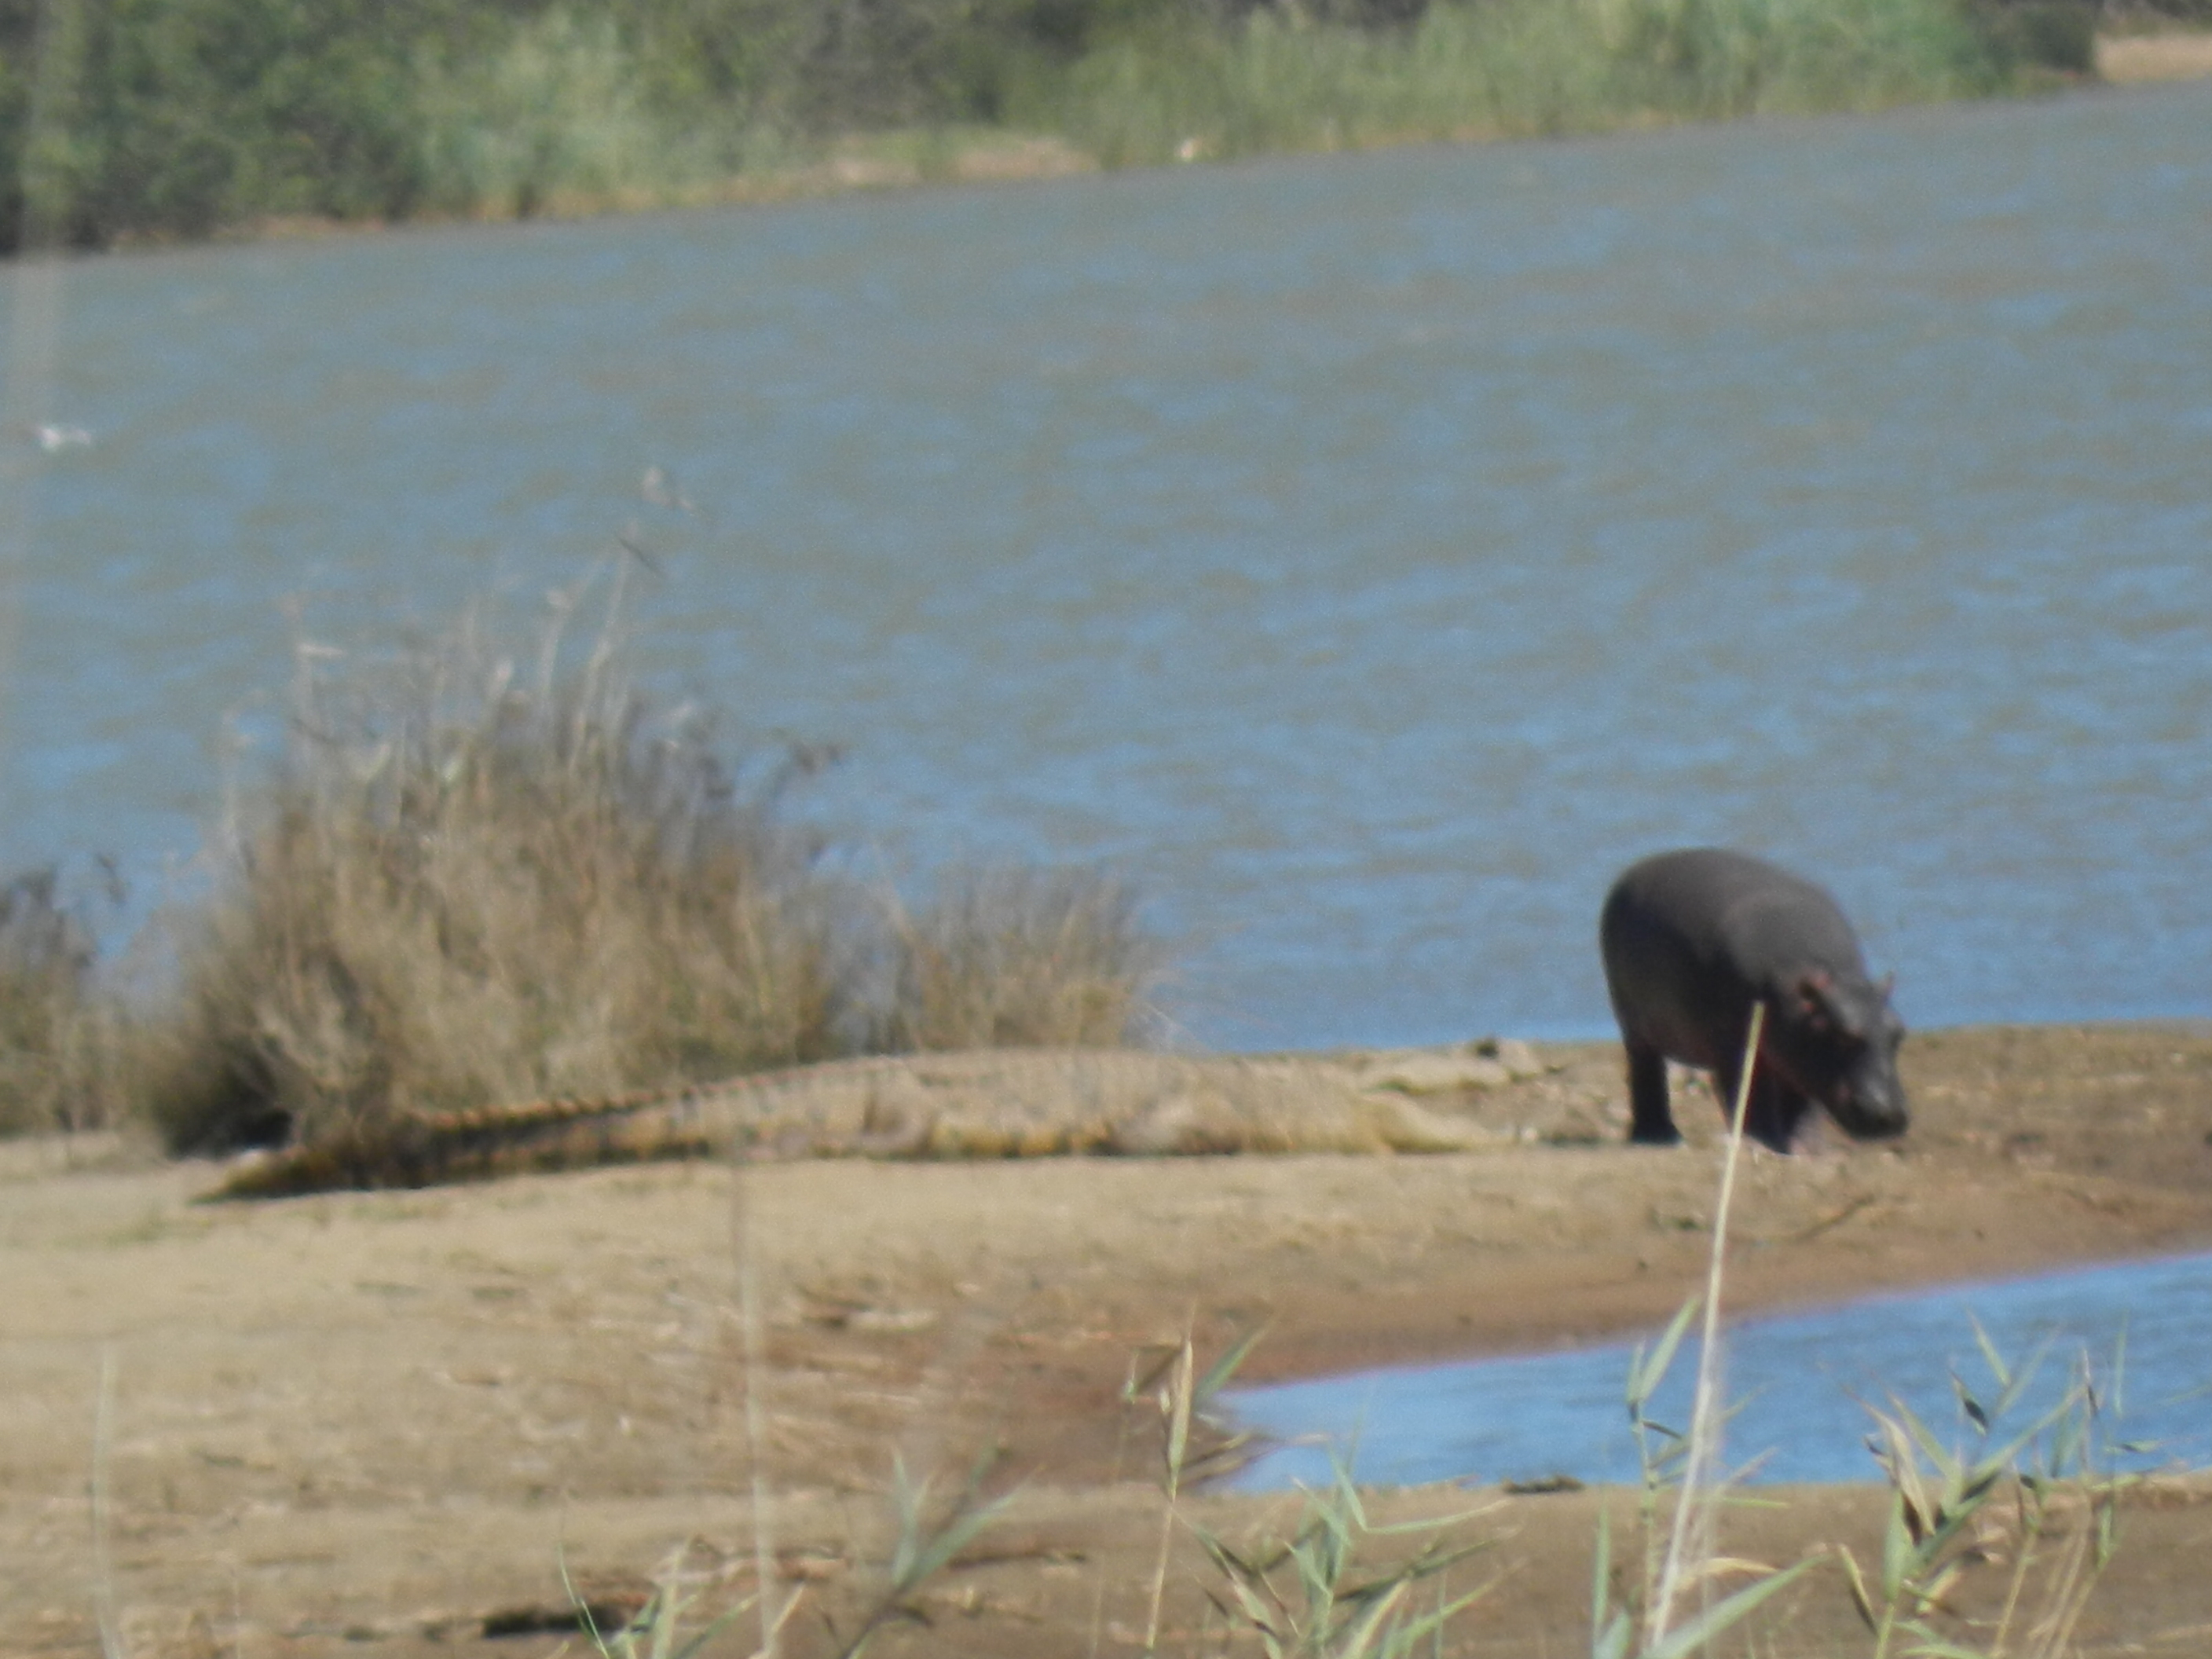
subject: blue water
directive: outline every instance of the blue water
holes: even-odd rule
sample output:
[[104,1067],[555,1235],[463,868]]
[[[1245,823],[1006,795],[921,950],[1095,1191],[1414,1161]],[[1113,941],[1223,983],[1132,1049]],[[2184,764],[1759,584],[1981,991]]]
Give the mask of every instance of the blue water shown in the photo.
[[[2212,1013],[2212,88],[1576,141],[1444,148],[568,225],[476,228],[83,260],[67,266],[40,419],[84,428],[89,444],[32,455],[8,617],[0,852],[9,866],[116,854],[144,909],[202,848],[234,771],[270,752],[297,636],[355,646],[443,623],[491,591],[524,641],[541,599],[630,532],[661,574],[640,584],[643,671],[662,692],[721,705],[738,738],[841,743],[848,761],[805,805],[870,869],[912,883],[963,857],[1108,861],[1128,875],[1182,953],[1171,1009],[1201,1041],[1265,1047],[1599,1033],[1607,1021],[1592,937],[1598,897],[1621,864],[1665,845],[1731,842],[1807,869],[1838,890],[1911,1024]],[[640,499],[648,466],[672,475],[696,514]]]
[[[2212,1255],[2195,1255],[1872,1298],[1814,1311],[1744,1321],[1724,1328],[1724,1397],[1740,1408],[1726,1429],[1725,1464],[1753,1483],[1826,1482],[1880,1478],[1864,1441],[1874,1426],[1866,1407],[1902,1401],[1954,1447],[1971,1450],[1978,1443],[1960,1410],[1954,1378],[1987,1409],[2002,1393],[1974,1335],[1976,1319],[2008,1368],[2043,1353],[2037,1381],[2002,1422],[2025,1429],[2089,1365],[2116,1468],[2212,1465]],[[1328,1480],[1332,1455],[1347,1456],[1363,1484],[1531,1480],[1561,1474],[1588,1482],[1637,1480],[1639,1468],[1624,1401],[1636,1344],[1618,1343],[1546,1354],[1372,1371],[1235,1391],[1228,1402],[1237,1421],[1287,1443],[1247,1470],[1237,1483],[1251,1489]],[[1647,1415],[1677,1430],[1686,1427],[1699,1344],[1686,1339]]]

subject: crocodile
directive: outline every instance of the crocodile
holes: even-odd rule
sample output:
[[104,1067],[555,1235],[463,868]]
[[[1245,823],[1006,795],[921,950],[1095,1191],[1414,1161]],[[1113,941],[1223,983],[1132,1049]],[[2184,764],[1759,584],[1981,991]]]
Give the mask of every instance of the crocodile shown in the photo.
[[1133,1049],[1012,1049],[859,1058],[747,1075],[724,1082],[590,1099],[556,1099],[441,1114],[407,1114],[238,1161],[210,1198],[270,1198],[345,1188],[416,1187],[621,1163],[720,1155],[750,1161],[844,1157],[979,1159],[1075,1154],[1146,1155],[1310,1152],[1462,1152],[1532,1137],[1530,1128],[1466,1109],[1480,1095],[1547,1070],[1524,1045],[1487,1042],[1450,1050],[1291,1056],[1206,1056]]

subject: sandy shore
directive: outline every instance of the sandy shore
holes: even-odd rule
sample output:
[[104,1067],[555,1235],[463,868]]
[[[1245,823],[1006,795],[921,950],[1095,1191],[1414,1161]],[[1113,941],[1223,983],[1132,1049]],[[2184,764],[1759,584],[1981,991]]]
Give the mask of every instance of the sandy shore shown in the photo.
[[2212,30],[2174,29],[2153,33],[2099,36],[2095,49],[2095,65],[2100,79],[2116,84],[2212,78]]
[[[1557,1344],[1650,1325],[1674,1309],[1702,1268],[1717,1156],[1716,1109],[1687,1100],[1686,1150],[1539,1143],[1439,1156],[1042,1160],[984,1164],[810,1162],[749,1170],[688,1164],[523,1178],[483,1186],[219,1206],[193,1203],[218,1174],[105,1148],[0,1148],[0,1253],[11,1296],[0,1350],[0,1649],[87,1652],[104,1594],[133,1654],[550,1653],[561,1636],[483,1637],[485,1613],[561,1603],[560,1559],[588,1587],[624,1590],[687,1538],[725,1599],[750,1582],[757,1479],[782,1592],[805,1592],[785,1650],[835,1653],[887,1551],[890,1466],[959,1470],[991,1443],[1017,1506],[872,1652],[1127,1653],[1141,1638],[1160,1520],[1154,1426],[1119,1403],[1132,1364],[1188,1328],[1203,1354],[1266,1322],[1248,1377]],[[1751,1158],[1736,1218],[1731,1305],[1747,1310],[1921,1283],[2212,1245],[2212,1028],[2148,1026],[1976,1030],[1915,1035],[1905,1051],[1917,1126],[1904,1143]],[[1512,1498],[1473,1522],[1508,1582],[1468,1626],[1470,1653],[1559,1654],[1584,1644],[1595,1493]],[[2197,1652],[2212,1628],[2212,1589],[2193,1561],[2212,1539],[2212,1510],[2173,1487],[2136,1512],[2090,1635],[2153,1652]],[[1782,1560],[1816,1540],[1878,1539],[1879,1494],[1841,1488],[1731,1522],[1730,1549]],[[1840,1579],[1824,1570],[1771,1609],[1787,1651],[1857,1651]],[[1597,1043],[1541,1050],[1553,1096],[1618,1115],[1616,1052]],[[1201,1565],[1187,1532],[1169,1583],[1166,1652],[1206,1652]],[[1203,1512],[1232,1532],[1286,1524],[1286,1499],[1209,1498]],[[104,1556],[94,1546],[87,1486],[97,1468],[110,1498]],[[742,1285],[756,1286],[757,1388],[748,1395]],[[1395,1500],[1441,1510],[1492,1500],[1458,1491]],[[103,1354],[113,1364],[105,1445],[94,1443]]]

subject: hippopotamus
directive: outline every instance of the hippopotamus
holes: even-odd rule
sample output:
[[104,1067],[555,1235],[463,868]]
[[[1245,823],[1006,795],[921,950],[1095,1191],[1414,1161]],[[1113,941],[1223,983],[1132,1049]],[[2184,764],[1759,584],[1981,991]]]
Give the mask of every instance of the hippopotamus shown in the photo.
[[1626,1048],[1633,1142],[1672,1145],[1680,1139],[1669,1109],[1667,1060],[1711,1071],[1725,1113],[1733,1111],[1753,1001],[1764,1000],[1767,1012],[1744,1119],[1747,1135],[1786,1153],[1816,1104],[1855,1138],[1886,1138],[1903,1133],[1909,1121],[1895,1058],[1905,1029],[1890,1006],[1891,981],[1870,981],[1856,934],[1832,896],[1814,884],[1765,861],[1730,849],[1698,848],[1658,854],[1632,865],[1612,886],[1601,915],[1600,940],[1608,991]]

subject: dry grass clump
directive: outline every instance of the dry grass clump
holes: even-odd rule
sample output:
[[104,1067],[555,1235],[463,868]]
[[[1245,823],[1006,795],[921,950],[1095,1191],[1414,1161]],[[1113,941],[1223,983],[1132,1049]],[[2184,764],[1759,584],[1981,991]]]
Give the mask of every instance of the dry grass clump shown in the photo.
[[[1134,961],[1127,906],[1094,878],[1023,876],[951,886],[963,898],[895,929],[881,901],[841,872],[825,836],[792,819],[787,797],[827,757],[795,746],[747,765],[726,761],[711,712],[658,706],[631,678],[617,572],[596,638],[571,646],[565,627],[580,594],[564,595],[526,660],[503,650],[474,615],[449,633],[384,658],[301,643],[282,757],[238,811],[218,890],[180,926],[181,983],[151,1095],[153,1115],[173,1149],[207,1150],[360,1129],[393,1114],[672,1085],[889,1046],[1119,1040],[1137,990],[1102,985],[1106,960]],[[1114,950],[1086,940],[1085,928],[1112,925]]]
[[611,622],[580,664],[565,664],[561,628],[549,628],[532,665],[519,665],[471,617],[453,632],[384,659],[301,644],[283,754],[233,830],[232,869],[201,915],[185,919],[174,1074],[155,1107],[171,1143],[190,1147],[319,1133],[403,1110],[599,1092],[821,1057],[840,1050],[837,915],[813,868],[817,848],[775,822],[777,798],[804,764],[796,757],[749,779],[723,764],[708,721],[691,711],[658,712],[621,671],[621,636]]
[[107,1127],[121,1116],[115,1061],[119,1017],[94,992],[95,948],[91,931],[59,896],[59,872],[49,867],[19,875],[0,888],[0,1134],[83,1131]]
[[1090,872],[1003,866],[948,877],[930,908],[913,917],[893,909],[895,975],[882,1046],[894,1051],[1054,1045],[1115,1046],[1139,1040],[1159,963],[1157,947],[1139,925],[1135,900],[1124,886]]

